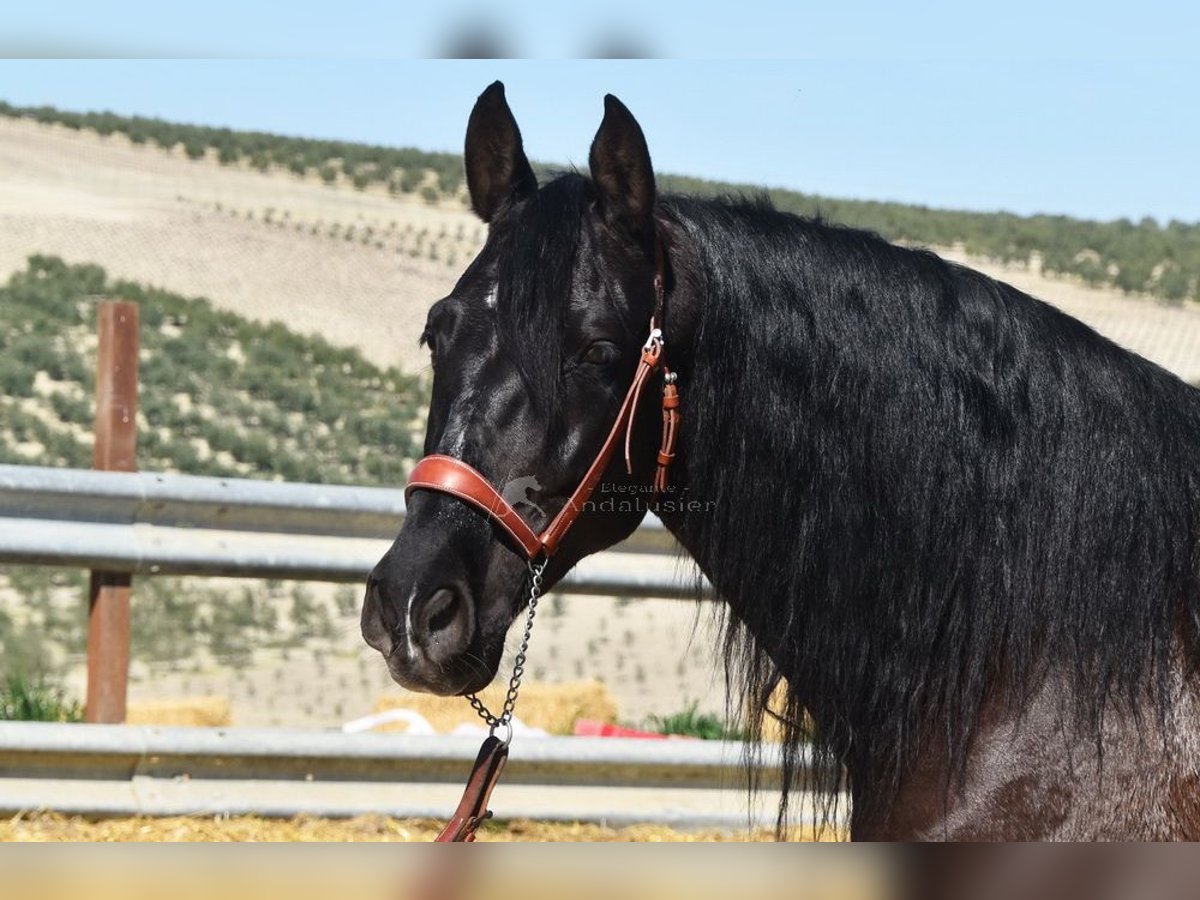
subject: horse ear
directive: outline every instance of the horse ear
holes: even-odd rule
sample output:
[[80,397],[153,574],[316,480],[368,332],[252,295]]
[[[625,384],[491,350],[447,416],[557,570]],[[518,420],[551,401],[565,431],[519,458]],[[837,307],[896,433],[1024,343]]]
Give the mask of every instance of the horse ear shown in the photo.
[[490,222],[506,202],[537,192],[536,177],[524,153],[520,131],[507,103],[502,82],[496,80],[480,95],[471,113],[467,127],[464,156],[468,187],[472,208],[484,222]]
[[605,95],[605,115],[591,146],[589,157],[591,176],[598,190],[602,212],[609,224],[623,231],[638,242],[648,243],[654,232],[653,216],[656,194],[654,174],[646,141],[642,129],[625,105],[613,95]]

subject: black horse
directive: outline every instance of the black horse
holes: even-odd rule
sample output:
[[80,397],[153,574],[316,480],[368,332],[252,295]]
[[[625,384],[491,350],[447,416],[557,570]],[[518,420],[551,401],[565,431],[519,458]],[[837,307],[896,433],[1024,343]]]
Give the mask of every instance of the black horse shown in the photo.
[[[566,173],[538,187],[499,82],[481,94],[469,121],[465,156],[472,207],[490,227],[486,245],[449,295],[432,306],[424,336],[435,367],[425,452],[459,457],[499,484],[536,475],[545,516],[558,512],[602,443],[634,370],[654,303],[655,242],[666,250],[665,354],[678,375],[683,420],[669,491],[648,500],[587,509],[546,570],[550,585],[581,558],[622,540],[654,506],[724,602],[727,679],[752,725],[782,682],[787,780],[833,795],[848,774],[854,838],[1200,838],[1200,393],[1039,300],[928,252],[893,246],[874,235],[777,212],[764,201],[692,199],[658,194],[644,135],[629,111],[611,95],[590,153],[590,176]],[[401,685],[442,694],[470,693],[494,679],[507,631],[524,600],[525,565],[484,515],[449,495],[414,493],[401,535],[370,577],[362,629]],[[657,406],[648,390],[635,421],[632,476],[614,459],[602,486],[646,498],[660,432]],[[817,765],[800,767],[798,749],[812,741]]]

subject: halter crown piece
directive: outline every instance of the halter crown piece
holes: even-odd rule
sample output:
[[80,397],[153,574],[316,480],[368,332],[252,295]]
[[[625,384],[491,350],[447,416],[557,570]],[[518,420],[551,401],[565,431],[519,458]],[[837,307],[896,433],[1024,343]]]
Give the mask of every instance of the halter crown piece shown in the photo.
[[[581,513],[603,476],[624,430],[624,449],[627,474],[632,474],[632,431],[643,386],[658,369],[663,369],[662,410],[663,428],[653,485],[657,494],[666,491],[670,466],[674,458],[680,415],[676,374],[665,366],[662,328],[665,296],[665,257],[661,237],[656,237],[655,249],[656,271],[654,278],[655,308],[637,368],[611,428],[583,478],[547,527],[538,534],[479,470],[456,458],[440,454],[425,456],[414,466],[405,490],[406,502],[414,491],[427,490],[449,494],[480,509],[507,535],[524,556],[532,576],[524,634],[501,715],[495,717],[474,694],[468,698],[491,730],[478,755],[459,806],[436,840],[440,842],[473,841],[478,827],[491,815],[487,808],[488,799],[504,767],[512,734],[511,716],[516,701],[545,566]],[[494,733],[501,725],[508,728],[507,740],[500,740]]]

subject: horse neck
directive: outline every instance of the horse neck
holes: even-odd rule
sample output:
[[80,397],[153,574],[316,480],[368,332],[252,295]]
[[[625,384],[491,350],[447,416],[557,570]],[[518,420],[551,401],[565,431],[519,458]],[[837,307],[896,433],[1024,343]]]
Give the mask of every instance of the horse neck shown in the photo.
[[[894,748],[904,743],[889,731],[909,726],[893,715],[883,729],[876,728],[881,706],[901,704],[885,684],[877,690],[864,684],[863,665],[883,652],[877,644],[892,637],[882,620],[878,632],[853,625],[855,615],[819,597],[819,581],[845,579],[855,565],[811,556],[812,528],[802,533],[794,527],[813,502],[795,471],[808,448],[797,424],[799,397],[792,368],[771,356],[780,352],[781,335],[801,333],[806,312],[799,307],[768,308],[773,298],[762,293],[738,297],[715,296],[703,280],[704,264],[683,238],[675,241],[671,254],[674,287],[667,300],[666,327],[667,362],[678,372],[682,419],[670,493],[657,513],[728,607],[725,656],[730,686],[753,692],[770,686],[777,674],[787,680],[790,696],[782,713],[797,722],[810,715],[832,755],[855,771],[855,788],[869,790],[895,769]],[[728,339],[738,341],[740,356],[725,354],[724,371],[713,371],[706,350],[725,337],[705,315],[711,304],[721,304],[723,314],[733,302],[747,303],[747,317],[761,324]],[[714,465],[713,443],[738,448],[725,456],[724,465]],[[832,365],[836,360],[807,358],[804,366]],[[874,589],[859,584],[860,600]],[[749,304],[764,304],[751,314]],[[755,702],[751,696],[731,703]]]
[[[696,372],[699,328],[706,303],[713,302],[691,267],[697,263],[677,246],[673,264],[676,286],[669,299],[666,317],[667,362],[678,375],[683,410],[675,461],[670,469],[669,492],[656,510],[665,527],[683,547],[727,607],[722,617],[725,625],[726,682],[730,689],[728,712],[733,716],[754,715],[749,695],[764,688],[762,682],[747,683],[746,679],[760,679],[766,667],[755,668],[737,646],[737,634],[748,634],[776,672],[782,673],[789,685],[790,697],[785,707],[772,710],[799,725],[789,730],[793,745],[798,744],[810,720],[829,740],[825,747],[833,749],[814,762],[811,786],[833,799],[841,788],[843,765],[853,765],[844,723],[845,709],[836,709],[813,693],[798,669],[794,650],[777,642],[779,621],[771,624],[747,613],[746,602],[768,602],[761,596],[746,597],[743,576],[725,571],[710,551],[712,536],[702,516],[687,512],[689,503],[708,504],[711,484],[693,483],[694,472],[688,467],[692,448],[706,436],[689,419],[689,409],[694,416],[699,398],[688,391]],[[776,514],[771,507],[771,484],[745,493],[747,509],[770,509],[776,525],[786,525],[786,514]],[[870,764],[860,767],[852,781],[853,789],[869,791],[878,780],[869,776]],[[855,800],[855,809],[867,813],[872,807],[870,799]],[[764,580],[770,580],[772,561],[766,558],[761,569]],[[746,420],[744,427],[752,434],[763,424]],[[682,265],[675,262],[682,255]]]
[[[668,360],[678,370],[682,420],[671,484],[695,508],[662,508],[660,517],[700,567],[754,643],[726,642],[734,679],[772,663],[816,721],[828,746],[855,767],[855,786],[869,789],[862,772],[897,776],[934,731],[957,769],[998,696],[1011,705],[1046,674],[1060,670],[1080,698],[1081,721],[1093,728],[1110,692],[1129,698],[1153,692],[1169,639],[1171,604],[1185,603],[1190,624],[1200,620],[1194,561],[1200,534],[1195,515],[1200,488],[1200,394],[1026,295],[928,256],[805,224],[760,244],[737,231],[743,221],[698,216],[687,227],[720,227],[726,231],[688,246],[686,226],[669,244],[674,283],[666,314]],[[1122,530],[1148,536],[1133,567],[1106,543]],[[992,371],[997,343],[1005,349],[1004,371]],[[1090,473],[1112,471],[1116,459],[1122,476],[1096,480]]]

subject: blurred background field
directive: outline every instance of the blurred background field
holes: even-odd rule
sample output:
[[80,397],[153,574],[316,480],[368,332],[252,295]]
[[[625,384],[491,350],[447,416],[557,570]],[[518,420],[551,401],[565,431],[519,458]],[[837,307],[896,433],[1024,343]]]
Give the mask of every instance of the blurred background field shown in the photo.
[[[113,296],[140,301],[143,319],[139,464],[145,470],[398,487],[419,450],[429,372],[417,340],[428,305],[446,293],[484,238],[483,227],[465,208],[460,159],[456,155],[183,126],[155,120],[0,107],[0,462],[69,466],[90,465],[95,300]],[[135,582],[130,696],[134,715],[176,716],[210,724],[335,726],[398,700],[383,665],[358,637],[359,590],[351,586],[161,577]],[[1063,217],[954,212],[888,203],[849,202],[775,190],[779,206],[879,230],[890,238],[933,247],[1042,297],[1189,380],[1200,380],[1200,304],[1196,303],[1200,228],[1176,222],[1084,222]],[[596,681],[606,690],[604,717],[636,725],[686,712],[720,717],[726,704],[709,613],[689,602],[552,596],[546,602],[531,656],[531,679],[542,683]],[[81,572],[9,567],[0,572],[0,652],[6,668],[63,685],[67,699],[82,697],[85,581]],[[737,191],[741,186],[664,176],[664,187],[706,193]]]

